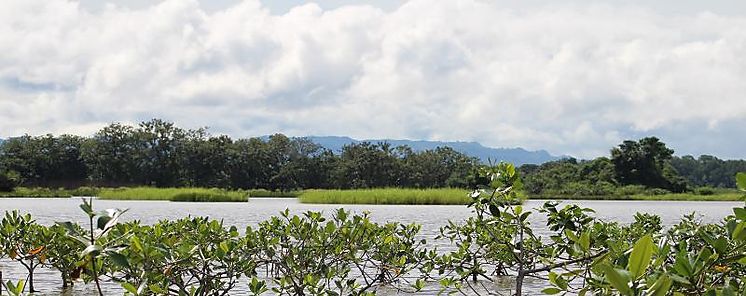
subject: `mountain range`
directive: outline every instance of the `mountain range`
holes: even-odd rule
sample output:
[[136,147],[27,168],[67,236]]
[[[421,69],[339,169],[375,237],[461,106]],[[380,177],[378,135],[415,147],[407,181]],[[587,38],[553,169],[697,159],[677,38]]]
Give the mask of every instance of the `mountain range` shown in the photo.
[[395,146],[406,145],[410,147],[415,151],[434,149],[438,147],[449,147],[455,150],[470,156],[478,158],[485,163],[489,160],[510,162],[516,165],[529,164],[539,164],[563,158],[566,156],[554,156],[544,150],[530,151],[520,148],[494,148],[484,146],[477,142],[455,142],[411,140],[375,139],[357,140],[349,137],[339,136],[307,136],[308,139],[320,145],[337,153],[341,152],[342,146],[354,143],[369,142],[374,143],[385,142]]

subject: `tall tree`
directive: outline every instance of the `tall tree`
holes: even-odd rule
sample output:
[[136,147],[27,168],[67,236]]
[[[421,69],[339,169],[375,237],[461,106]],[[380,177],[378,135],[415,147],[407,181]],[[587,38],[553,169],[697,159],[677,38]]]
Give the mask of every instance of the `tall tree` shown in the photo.
[[616,178],[622,185],[636,184],[654,188],[663,188],[675,191],[684,191],[686,187],[678,176],[674,168],[669,164],[675,150],[667,148],[665,144],[655,137],[647,137],[636,141],[626,141],[611,150],[611,159],[614,165]]

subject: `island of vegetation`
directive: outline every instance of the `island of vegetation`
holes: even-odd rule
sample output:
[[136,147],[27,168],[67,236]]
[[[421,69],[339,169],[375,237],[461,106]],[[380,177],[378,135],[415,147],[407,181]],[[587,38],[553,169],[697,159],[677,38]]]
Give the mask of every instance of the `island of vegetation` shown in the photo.
[[[189,201],[245,201],[250,197],[299,197],[302,202],[319,203],[457,204],[468,203],[467,191],[486,182],[477,172],[488,164],[447,147],[418,151],[406,146],[393,147],[387,143],[355,143],[345,146],[339,151],[330,151],[304,138],[291,138],[278,134],[263,138],[233,139],[224,135],[210,135],[206,129],[182,129],[167,121],[153,119],[134,126],[113,123],[89,137],[70,135],[19,136],[0,142],[0,197],[49,197],[98,196],[102,198]],[[612,149],[609,156],[589,160],[565,159],[539,164],[526,164],[518,167],[524,186],[522,198],[554,199],[722,200],[739,199],[732,176],[739,171],[746,171],[746,160],[722,160],[712,156],[674,156],[674,151],[656,138],[650,137],[634,141],[625,141]]]

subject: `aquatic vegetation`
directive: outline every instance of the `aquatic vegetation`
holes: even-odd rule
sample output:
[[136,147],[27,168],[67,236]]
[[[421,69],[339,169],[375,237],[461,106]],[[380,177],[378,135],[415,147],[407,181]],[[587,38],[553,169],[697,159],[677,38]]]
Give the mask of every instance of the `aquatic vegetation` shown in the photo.
[[289,197],[287,198],[297,197],[303,192],[299,191],[272,191],[264,189],[251,189],[253,190],[248,190],[249,194],[249,197]]
[[[743,295],[746,291],[746,207],[737,207],[721,223],[703,224],[692,215],[686,215],[679,223],[664,229],[659,216],[636,213],[633,223],[626,225],[597,219],[592,209],[550,201],[533,211],[516,204],[522,184],[514,167],[509,164],[499,164],[480,171],[490,182],[467,195],[475,215],[462,222],[449,221],[435,238],[450,241],[451,248],[440,250],[428,247],[418,225],[393,222],[382,224],[372,222],[367,213],[355,214],[339,209],[329,216],[310,211],[297,215],[285,210],[278,215],[240,232],[238,228],[204,217],[191,217],[145,225],[137,221],[118,223],[125,210],[95,211],[90,200],[84,200],[81,208],[88,219],[86,223],[61,222],[51,226],[37,224],[30,215],[14,211],[6,212],[0,224],[0,258],[10,259],[27,269],[28,277],[1,283],[1,292],[17,295],[35,290],[33,273],[40,266],[55,268],[62,273],[62,285],[69,285],[80,279],[87,283],[108,280],[118,283],[127,295],[226,295],[242,283],[248,286],[248,295],[272,294],[289,295],[374,295],[383,286],[409,293],[434,294],[433,285],[443,293],[500,294],[491,282],[508,277],[515,284],[509,295],[523,295],[526,278],[543,279],[546,285],[545,294],[596,295]],[[538,235],[530,217],[537,214],[545,217],[544,238]],[[739,188],[746,194],[746,173],[737,175]]]
[[122,188],[115,188],[111,189],[107,188],[100,190],[98,197],[102,199],[123,200],[157,200],[180,201],[192,201],[199,202],[203,201],[216,202],[235,202],[248,200],[248,192],[239,190],[237,191],[232,191],[214,188],[165,188],[139,187],[129,188],[126,187]]
[[468,190],[453,188],[423,189],[385,188],[379,189],[330,190],[306,190],[299,196],[299,200],[304,203],[345,204],[411,204],[434,205],[465,205],[471,200]]

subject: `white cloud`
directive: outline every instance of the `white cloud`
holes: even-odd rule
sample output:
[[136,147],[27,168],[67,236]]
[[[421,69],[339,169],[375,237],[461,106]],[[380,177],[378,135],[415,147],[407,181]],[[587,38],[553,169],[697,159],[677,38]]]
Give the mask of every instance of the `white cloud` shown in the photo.
[[[640,7],[600,5],[544,6],[513,10],[478,0],[412,0],[391,12],[370,6],[345,6],[327,11],[314,4],[300,5],[281,15],[273,14],[259,2],[247,0],[219,11],[205,11],[197,1],[172,0],[136,10],[112,5],[92,13],[74,2],[59,0],[10,0],[0,4],[0,138],[24,133],[69,132],[88,134],[110,121],[134,122],[158,116],[186,127],[211,126],[216,131],[246,137],[282,131],[292,135],[328,134],[370,138],[380,137],[450,140],[476,140],[492,146],[517,146],[585,157],[600,155],[626,137],[657,132],[665,140],[670,134],[674,148],[686,144],[684,151],[704,154],[707,147],[677,136],[685,133],[731,149],[721,150],[724,155],[746,157],[732,136],[715,131],[721,127],[729,130],[746,116],[746,58],[746,17],[706,14],[663,14]],[[694,123],[706,122],[707,127],[693,128]]]

